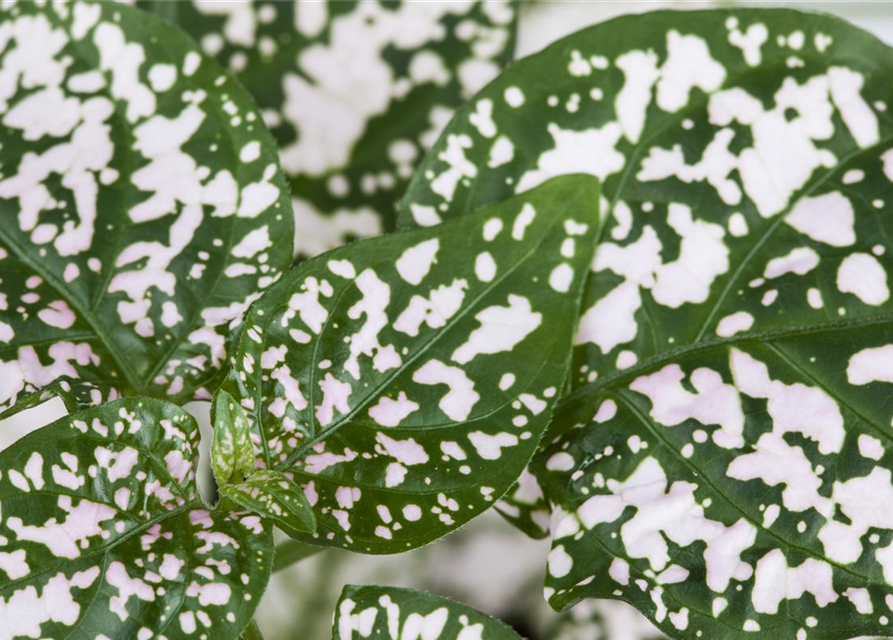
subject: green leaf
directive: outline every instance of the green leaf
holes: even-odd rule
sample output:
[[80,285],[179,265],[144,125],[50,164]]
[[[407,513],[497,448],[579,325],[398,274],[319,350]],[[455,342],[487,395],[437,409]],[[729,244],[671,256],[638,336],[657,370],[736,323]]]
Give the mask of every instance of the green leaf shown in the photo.
[[435,596],[425,592],[393,587],[348,585],[343,590],[337,606],[333,623],[333,640],[394,640],[410,638],[422,638],[426,640],[468,640],[480,638],[484,640],[522,640],[520,636],[504,623],[467,606],[446,598]]
[[316,517],[301,488],[284,474],[276,471],[262,470],[255,473],[239,484],[227,484],[220,487],[221,496],[274,522],[289,535],[311,534],[316,532]]
[[199,432],[195,419],[174,405],[154,399],[135,398],[122,400],[71,415],[34,432],[0,452],[3,550],[0,554],[0,597],[4,611],[5,638],[72,638],[89,632],[89,637],[134,638],[147,634],[179,640],[213,634],[214,640],[236,639],[251,617],[269,578],[273,556],[272,535],[257,515],[207,510],[198,496],[195,479]]
[[60,399],[69,413],[73,413],[82,409],[97,406],[117,398],[118,394],[117,390],[111,387],[62,378],[39,390],[26,395],[20,396],[16,403],[0,413],[0,422],[21,412],[43,404],[55,398]]
[[[531,465],[554,508],[547,592],[552,606],[564,608],[585,597],[620,598],[635,605],[674,638],[766,637],[828,640],[891,633],[893,590],[893,510],[890,396],[893,313],[889,290],[893,195],[893,52],[875,38],[835,18],[786,10],[731,10],[633,15],[585,30],[512,67],[457,115],[420,171],[406,201],[405,213],[454,217],[566,171],[586,171],[602,178],[607,214],[584,300],[572,367],[571,394],[558,410],[545,447]],[[483,105],[492,105],[493,137],[480,133],[470,118]],[[514,159],[496,168],[487,162],[500,138],[512,143]]]
[[146,1],[137,2],[182,26],[244,84],[257,101],[280,144],[283,168],[292,182],[297,226],[296,251],[307,257],[338,246],[351,238],[372,236],[394,228],[396,216],[395,203],[402,195],[414,168],[452,114],[452,110],[494,78],[511,57],[515,32],[515,2],[413,2],[324,0],[320,2],[241,2],[229,3]]
[[260,631],[256,623],[257,622],[252,621],[242,634],[240,637],[240,640],[264,640],[263,636]]
[[551,508],[535,476],[525,469],[515,484],[495,505],[495,509],[502,517],[532,538],[541,539],[548,538]]
[[316,510],[319,532],[309,540],[371,553],[393,553],[420,546],[450,532],[488,508],[507,491],[527,463],[549,420],[558,389],[563,386],[583,275],[590,262],[597,217],[598,182],[587,176],[570,176],[443,226],[359,242],[318,257],[293,270],[252,307],[225,387],[251,414],[263,466],[292,473]]
[[245,411],[231,395],[223,390],[218,390],[213,399],[211,418],[213,433],[211,453],[211,466],[217,483],[220,488],[231,483],[239,483],[253,472],[255,463],[255,450],[251,438],[250,420]]
[[291,260],[293,223],[286,184],[278,169],[275,145],[249,95],[178,30],[143,12],[115,3],[22,3],[6,4],[0,14],[0,74],[7,78],[0,93],[0,141],[3,151],[0,206],[0,411],[28,394],[62,381],[183,402],[196,398],[209,398],[226,360],[227,341],[246,307],[279,276]]

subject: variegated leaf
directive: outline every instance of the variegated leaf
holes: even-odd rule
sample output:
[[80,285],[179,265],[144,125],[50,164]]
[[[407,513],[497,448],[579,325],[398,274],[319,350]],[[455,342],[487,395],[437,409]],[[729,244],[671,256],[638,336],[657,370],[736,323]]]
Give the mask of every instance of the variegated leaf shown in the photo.
[[0,566],[0,606],[3,638],[163,638],[182,640],[204,637],[225,640],[237,638],[249,621],[269,578],[273,557],[272,534],[257,515],[206,509],[197,494],[195,472],[199,434],[194,418],[173,405],[159,400],[133,397],[70,415],[21,439],[0,453],[0,503],[2,507]]
[[81,380],[72,380],[64,378],[60,378],[39,390],[19,396],[15,404],[0,412],[0,422],[23,411],[36,407],[56,398],[61,400],[66,410],[70,413],[86,408],[97,406],[118,398],[118,392],[114,387],[89,383]]
[[362,241],[330,252],[296,268],[251,308],[226,388],[250,412],[261,464],[293,475],[316,510],[319,529],[312,541],[373,553],[393,553],[420,546],[453,530],[491,506],[519,476],[551,417],[551,408],[564,381],[582,282],[591,258],[597,218],[598,183],[589,176],[568,176],[440,227]]
[[581,32],[512,67],[457,115],[412,186],[405,211],[422,223],[496,201],[569,170],[601,177],[609,219],[603,226],[577,334],[571,394],[558,411],[547,446],[531,467],[555,506],[547,594],[559,609],[588,596],[620,598],[637,606],[672,637],[818,639],[893,634],[893,499],[890,395],[893,315],[888,283],[893,185],[893,52],[873,37],[835,18],[786,10],[733,10],[690,13],[659,12],[619,19]]
[[211,414],[213,430],[211,453],[211,465],[217,485],[221,487],[227,484],[240,482],[251,474],[255,466],[255,454],[250,435],[250,420],[245,411],[231,395],[223,390],[218,390],[213,399]]
[[496,503],[495,508],[501,516],[532,538],[541,539],[548,537],[551,509],[538,480],[532,473],[525,469],[513,487]]
[[142,0],[137,3],[179,24],[199,41],[203,49],[236,74],[256,99],[281,146],[282,166],[291,180],[297,228],[296,251],[307,257],[341,245],[346,239],[376,235],[395,226],[396,204],[421,156],[434,142],[456,107],[495,77],[510,57],[514,46],[515,2],[469,0],[446,2],[394,2],[390,0],[252,1],[237,2]]
[[465,605],[421,591],[392,587],[347,585],[344,589],[337,606],[333,623],[333,640],[403,640],[421,638],[425,640],[523,640],[518,634],[502,622]]
[[238,484],[226,484],[219,488],[221,497],[272,521],[290,535],[311,534],[316,532],[316,520],[314,512],[301,488],[283,473],[267,469],[258,471]]
[[276,148],[248,94],[200,52],[183,33],[135,9],[111,3],[20,3],[6,3],[0,11],[0,141],[3,159],[0,200],[0,409],[55,382],[77,383],[182,401],[205,396],[224,364],[227,339],[245,308],[279,276],[291,257],[293,224],[286,185],[277,167]]

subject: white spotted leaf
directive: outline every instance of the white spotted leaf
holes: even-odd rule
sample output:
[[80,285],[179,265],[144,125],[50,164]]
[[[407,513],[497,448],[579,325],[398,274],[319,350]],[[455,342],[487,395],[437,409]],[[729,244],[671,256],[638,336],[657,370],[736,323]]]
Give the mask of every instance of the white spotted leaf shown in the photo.
[[564,176],[522,195],[437,227],[361,241],[319,256],[294,269],[252,306],[225,388],[249,413],[260,466],[285,472],[302,486],[317,515],[318,531],[308,542],[343,546],[360,552],[393,553],[419,546],[449,533],[488,508],[506,492],[525,467],[551,417],[551,409],[565,381],[572,334],[597,225],[598,183],[589,176]]
[[[893,308],[889,288],[893,199],[893,51],[870,35],[834,17],[779,9],[696,11],[627,16],[582,31],[513,66],[458,113],[415,177],[401,210],[409,227],[453,217],[531,188],[550,177],[570,171],[594,174],[603,181],[604,219],[576,336],[570,389],[530,470],[553,507],[547,593],[551,605],[563,609],[586,597],[617,598],[635,605],[671,637],[835,640],[893,633],[893,471],[890,388],[893,377]],[[494,126],[479,127],[485,111]]]
[[302,489],[283,473],[271,470],[259,470],[241,482],[228,484],[219,487],[220,495],[238,505],[257,514],[266,519],[271,520],[284,531],[292,536],[316,533],[316,516]]
[[82,411],[37,430],[0,452],[3,550],[0,554],[0,606],[4,611],[4,638],[75,638],[89,630],[91,638],[165,637],[169,640],[195,639],[204,635],[219,640],[234,640],[245,629],[270,577],[274,549],[270,530],[257,515],[236,511],[208,510],[199,497],[195,480],[199,434],[195,420],[179,408],[161,400],[132,397]]
[[332,640],[396,640],[400,638],[421,638],[428,640],[524,640],[505,623],[463,604],[421,591],[393,587],[348,585],[343,590],[336,609],[333,624]]
[[[249,94],[201,52],[185,34],[154,17],[121,4],[98,2],[42,3],[5,3],[0,14],[0,143],[4,152],[0,187],[0,411],[29,394],[56,385],[74,405],[105,400],[116,392],[166,398],[179,402],[209,397],[226,363],[226,350],[243,311],[290,264],[293,226],[286,182],[278,169],[276,146]],[[246,146],[258,151],[251,162],[239,158]]]
[[457,107],[493,79],[510,59],[515,40],[516,2],[473,0],[466,2],[392,2],[388,0],[323,0],[316,2],[247,1],[229,2],[138,0],[137,4],[180,25],[239,79],[255,98],[280,145],[283,169],[291,181],[297,229],[296,252],[308,257],[343,244],[348,239],[378,235],[395,227],[396,201],[402,196],[412,172]]

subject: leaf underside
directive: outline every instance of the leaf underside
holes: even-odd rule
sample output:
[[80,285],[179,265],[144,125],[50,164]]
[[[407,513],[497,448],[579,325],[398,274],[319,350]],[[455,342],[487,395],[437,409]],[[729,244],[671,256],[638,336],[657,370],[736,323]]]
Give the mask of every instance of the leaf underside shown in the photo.
[[91,638],[138,638],[146,634],[176,640],[206,636],[224,640],[236,638],[249,622],[270,575],[273,556],[272,534],[256,514],[209,512],[198,496],[195,479],[199,433],[195,419],[175,406],[159,400],[133,397],[90,409],[66,417],[23,438],[0,453],[0,502],[4,511],[0,532],[6,550],[0,552],[0,609],[4,609],[4,638],[75,638],[89,632]]
[[137,4],[180,25],[243,83],[258,103],[280,145],[283,168],[291,181],[297,228],[296,251],[305,258],[341,245],[348,239],[372,236],[394,229],[396,214],[395,202],[402,196],[412,172],[459,104],[492,80],[510,59],[514,44],[516,2],[405,2],[325,0],[320,2],[176,2],[140,0]]
[[25,3],[6,4],[0,12],[0,140],[4,152],[0,191],[0,411],[32,392],[62,381],[75,389],[74,397],[91,398],[91,389],[169,398],[177,402],[208,397],[225,361],[227,341],[245,307],[280,276],[291,259],[293,225],[286,184],[277,167],[276,147],[249,95],[198,50],[185,34],[140,11],[111,3]]
[[888,282],[893,184],[893,52],[873,37],[835,18],[786,10],[733,10],[635,15],[587,29],[512,67],[457,114],[411,184],[401,214],[407,227],[451,218],[573,170],[602,178],[607,218],[601,232],[576,337],[570,390],[531,469],[554,509],[547,592],[551,605],[562,609],[586,597],[618,598],[634,604],[673,638],[747,638],[759,632],[778,639],[836,639],[893,632],[893,501],[890,388],[893,378],[893,311]]
[[226,388],[252,416],[255,445],[262,465],[291,474],[317,512],[318,533],[308,541],[373,553],[394,553],[425,544],[464,524],[497,501],[518,478],[545,429],[566,374],[572,329],[596,228],[598,185],[590,176],[566,176],[527,194],[438,227],[358,242],[306,262],[287,275],[251,309]]
[[422,637],[426,640],[521,640],[520,636],[502,622],[465,605],[420,591],[392,587],[347,585],[343,590],[337,606],[333,623],[333,640],[393,640]]

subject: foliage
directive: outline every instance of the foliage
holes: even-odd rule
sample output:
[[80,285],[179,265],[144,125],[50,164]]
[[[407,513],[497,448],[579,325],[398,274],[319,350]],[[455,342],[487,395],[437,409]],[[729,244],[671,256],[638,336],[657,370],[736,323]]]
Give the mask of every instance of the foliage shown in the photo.
[[280,276],[290,260],[293,223],[285,183],[277,169],[276,148],[246,92],[201,53],[185,35],[133,9],[108,3],[74,2],[41,7],[34,3],[5,4],[0,16],[4,39],[2,106],[4,171],[0,184],[6,222],[0,226],[0,410],[9,407],[24,395],[49,387],[65,392],[69,407],[103,400],[116,392],[164,397],[177,403],[210,396],[226,362],[225,351],[243,310]]
[[0,534],[8,546],[0,555],[0,592],[5,600],[4,638],[69,638],[88,629],[95,637],[135,638],[149,631],[173,640],[192,638],[197,630],[222,638],[235,638],[249,621],[269,578],[273,557],[271,530],[257,515],[232,510],[208,510],[197,494],[195,475],[199,431],[193,417],[168,402],[144,398],[126,398],[75,413],[34,432],[0,452],[0,499],[4,508]]
[[[0,16],[0,139],[5,153],[0,195],[9,222],[0,228],[0,418],[59,396],[71,413],[0,451],[0,608],[8,612],[4,637],[258,638],[251,616],[274,568],[273,526],[294,538],[280,563],[331,545],[366,553],[395,553],[432,542],[494,505],[530,536],[551,535],[545,596],[559,610],[590,597],[624,599],[672,638],[744,638],[758,632],[780,638],[832,640],[889,632],[893,579],[893,473],[887,384],[893,383],[887,216],[893,197],[893,52],[866,34],[832,17],[781,10],[654,12],[589,28],[508,69],[457,113],[416,173],[415,160],[443,123],[439,114],[495,74],[511,41],[512,6],[493,3],[159,3],[151,7],[186,26],[248,84],[264,110],[183,33],[136,9],[105,3],[6,4]],[[518,635],[485,615],[434,596],[385,587],[349,587],[336,610],[335,637],[511,640]],[[178,405],[195,398],[212,399],[212,465],[220,500],[209,509],[195,491],[198,427]],[[406,231],[345,245],[292,267],[295,197],[301,253],[311,254],[392,224],[391,204],[412,177],[400,211]],[[306,214],[333,213],[334,235],[317,220],[310,240]],[[292,190],[278,168],[277,149],[264,120],[275,132]],[[357,210],[375,220],[376,229],[353,227]],[[345,69],[332,63],[346,56],[363,62]]]
[[596,228],[598,188],[591,177],[570,176],[551,181],[540,188],[441,226],[367,240],[335,250],[296,267],[251,308],[225,388],[249,413],[260,466],[295,475],[316,511],[320,530],[313,540],[371,553],[394,553],[425,544],[464,524],[499,498],[523,470],[546,427],[566,373],[571,333]]
[[521,640],[520,636],[500,621],[464,605],[420,591],[391,587],[347,585],[344,589],[337,606],[333,623],[333,640],[351,640],[362,638],[374,640],[393,640],[397,638],[423,638],[427,640],[469,640],[473,638],[485,638],[489,640]]
[[425,225],[516,194],[565,171],[590,173],[602,180],[606,214],[577,332],[570,390],[531,469],[554,508],[547,595],[552,606],[565,608],[585,597],[621,598],[637,606],[672,637],[744,638],[759,629],[776,637],[840,638],[889,632],[885,601],[893,595],[890,553],[893,524],[885,514],[893,492],[889,458],[890,308],[887,268],[893,123],[889,115],[893,53],[873,37],[831,17],[781,10],[734,10],[624,17],[576,34],[513,66],[460,111],[412,181],[402,214],[407,225]]
[[451,117],[452,110],[494,78],[510,58],[514,46],[515,2],[394,2],[390,0],[326,0],[315,2],[248,1],[222,2],[139,0],[137,4],[180,25],[237,77],[254,96],[280,146],[283,169],[291,182],[297,225],[296,252],[307,257],[341,245],[346,239],[376,235],[394,228],[396,216],[395,202],[401,197],[418,161]]

